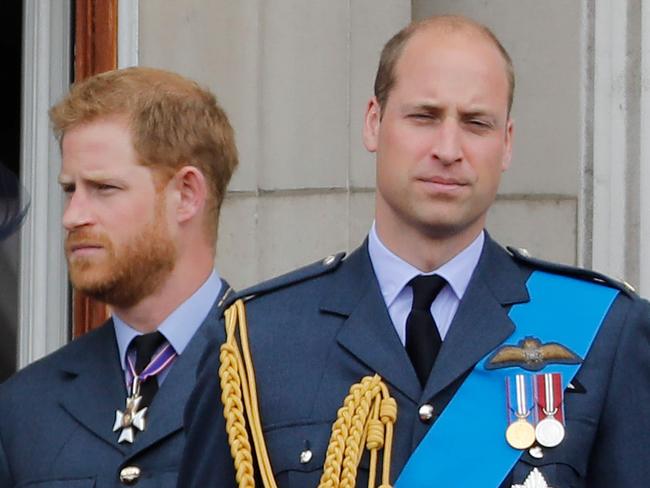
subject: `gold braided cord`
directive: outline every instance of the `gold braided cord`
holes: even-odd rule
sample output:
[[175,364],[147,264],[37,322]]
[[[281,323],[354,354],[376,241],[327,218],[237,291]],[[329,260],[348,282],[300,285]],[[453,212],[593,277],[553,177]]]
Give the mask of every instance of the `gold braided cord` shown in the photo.
[[224,416],[226,423],[226,431],[236,471],[236,481],[240,488],[254,488],[252,455],[247,431],[245,425],[241,386],[237,372],[238,353],[230,344],[224,343],[220,349],[220,363],[219,374],[222,393],[221,398],[224,408]]
[[[231,454],[234,462],[236,481],[239,488],[255,488],[254,476],[253,447],[263,486],[267,488],[277,488],[263,434],[253,363],[250,350],[244,302],[239,299],[225,311],[226,342],[221,346],[219,375],[222,393],[221,398]],[[337,418],[333,425],[319,488],[354,488],[359,464],[364,448],[370,451],[370,469],[368,487],[375,488],[379,451],[383,449],[382,474],[382,484],[377,488],[390,488],[390,471],[393,430],[397,415],[397,405],[379,375],[364,377],[361,382],[352,386],[337,414]],[[252,447],[249,438],[247,427],[252,438]]]
[[319,488],[353,488],[355,485],[357,470],[363,451],[364,445],[370,452],[370,468],[368,484],[369,488],[375,488],[378,451],[383,448],[382,483],[379,488],[390,488],[390,472],[393,426],[397,416],[397,405],[379,375],[363,377],[360,383],[353,385],[338,412],[336,420],[333,425]]
[[[243,300],[238,300],[225,311],[226,329],[226,345],[230,345],[235,352],[237,359],[237,375],[240,381],[239,392],[243,397],[245,410],[254,446],[263,486],[267,488],[277,488],[274,478],[262,430],[258,403],[255,377],[248,339],[247,324]],[[245,468],[239,467],[238,460],[252,458],[250,445],[241,444],[238,448],[248,450],[246,454],[241,456],[234,452],[233,444],[231,443],[231,452],[234,462],[236,474]],[[246,429],[246,422],[243,418],[232,420],[228,419],[231,415],[226,409],[227,401],[223,401],[227,430],[229,421],[236,425],[236,429]],[[255,486],[253,479],[250,484],[243,484],[238,480],[240,488],[251,488]],[[237,345],[237,331],[239,331],[239,340],[241,344],[241,353]],[[231,432],[227,431],[230,443]],[[253,469],[252,464],[250,468],[252,477]],[[234,382],[231,387],[236,388],[237,386]]]

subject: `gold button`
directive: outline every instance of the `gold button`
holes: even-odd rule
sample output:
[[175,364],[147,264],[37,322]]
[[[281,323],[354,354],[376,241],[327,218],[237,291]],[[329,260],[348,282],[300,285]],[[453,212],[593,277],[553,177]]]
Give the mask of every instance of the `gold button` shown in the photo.
[[331,255],[323,259],[322,263],[324,264],[322,265],[328,266],[332,264],[335,260],[336,259],[334,255]]
[[140,468],[136,466],[128,466],[121,469],[119,477],[121,482],[126,485],[132,485],[136,484],[141,474]]
[[418,411],[420,420],[424,422],[428,422],[429,421],[433,418],[434,412],[434,408],[432,405],[428,404],[422,404],[424,405],[420,406]]

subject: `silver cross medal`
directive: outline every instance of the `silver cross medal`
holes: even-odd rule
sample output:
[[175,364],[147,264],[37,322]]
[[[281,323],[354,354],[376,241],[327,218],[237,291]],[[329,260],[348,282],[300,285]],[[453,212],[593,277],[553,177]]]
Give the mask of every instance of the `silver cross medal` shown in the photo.
[[512,485],[512,488],[550,488],[547,483],[542,474],[536,467],[530,473],[523,484],[518,484]]
[[113,433],[121,429],[120,435],[118,439],[118,443],[126,442],[133,443],[135,435],[135,428],[139,431],[144,431],[146,425],[145,416],[148,408],[146,407],[139,411],[139,406],[142,400],[140,393],[140,379],[136,376],[133,380],[131,395],[126,398],[126,407],[124,411],[116,410],[115,420],[113,428]]

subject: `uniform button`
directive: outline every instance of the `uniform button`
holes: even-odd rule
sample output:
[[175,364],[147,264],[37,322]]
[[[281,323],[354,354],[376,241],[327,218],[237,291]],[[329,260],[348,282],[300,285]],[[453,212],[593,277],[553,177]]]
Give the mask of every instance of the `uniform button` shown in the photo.
[[542,448],[539,446],[535,445],[529,449],[529,454],[533,457],[537,459],[539,459],[543,458],[544,454]]
[[132,485],[136,484],[139,479],[141,472],[140,468],[136,466],[127,466],[120,470],[119,478],[121,482],[125,485]]
[[306,464],[310,462],[313,456],[312,451],[308,449],[304,449],[300,454],[300,458],[299,459],[301,464]]
[[433,418],[434,414],[434,408],[432,405],[428,404],[422,404],[424,405],[420,406],[418,411],[419,417],[421,421],[426,423],[428,422]]
[[331,255],[323,259],[322,263],[324,264],[322,265],[328,266],[332,264],[335,260],[336,259],[334,255]]

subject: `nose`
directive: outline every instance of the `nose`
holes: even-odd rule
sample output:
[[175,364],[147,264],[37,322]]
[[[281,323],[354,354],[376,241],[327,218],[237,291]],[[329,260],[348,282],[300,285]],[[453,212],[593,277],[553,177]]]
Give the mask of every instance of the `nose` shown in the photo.
[[82,191],[76,190],[68,195],[63,214],[62,222],[65,229],[69,231],[92,223],[92,214],[88,200],[84,195]]
[[451,117],[446,117],[439,125],[435,133],[435,139],[432,148],[432,157],[447,165],[462,161],[461,134],[461,129],[457,120]]

